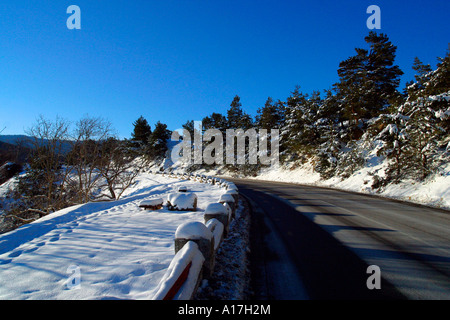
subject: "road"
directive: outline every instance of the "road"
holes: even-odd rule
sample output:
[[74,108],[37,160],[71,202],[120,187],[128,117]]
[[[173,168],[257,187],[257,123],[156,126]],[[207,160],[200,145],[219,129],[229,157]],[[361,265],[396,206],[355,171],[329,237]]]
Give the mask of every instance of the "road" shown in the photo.
[[[450,215],[448,211],[365,195],[317,187],[275,182],[226,178],[236,184],[241,194],[249,200],[252,208],[251,219],[252,281],[256,299],[416,299],[450,299]],[[378,265],[381,276],[381,289],[368,289],[367,282],[371,276],[370,284],[377,275],[367,271],[369,265]]]

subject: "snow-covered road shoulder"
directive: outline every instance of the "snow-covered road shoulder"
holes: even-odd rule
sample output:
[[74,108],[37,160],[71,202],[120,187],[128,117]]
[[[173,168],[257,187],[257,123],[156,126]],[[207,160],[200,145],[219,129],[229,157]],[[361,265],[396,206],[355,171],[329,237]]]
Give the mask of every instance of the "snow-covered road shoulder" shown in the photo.
[[[0,299],[147,299],[151,297],[174,256],[174,232],[180,224],[190,221],[202,221],[204,210],[209,203],[217,202],[224,190],[217,186],[188,180],[180,180],[158,175],[142,174],[138,177],[136,185],[129,189],[119,201],[90,203],[64,209],[49,215],[34,222],[0,236]],[[165,208],[155,211],[140,209],[139,204],[144,200],[149,200],[160,197],[166,199],[168,194],[178,191],[179,186],[185,186],[198,197],[198,211],[170,211]]]

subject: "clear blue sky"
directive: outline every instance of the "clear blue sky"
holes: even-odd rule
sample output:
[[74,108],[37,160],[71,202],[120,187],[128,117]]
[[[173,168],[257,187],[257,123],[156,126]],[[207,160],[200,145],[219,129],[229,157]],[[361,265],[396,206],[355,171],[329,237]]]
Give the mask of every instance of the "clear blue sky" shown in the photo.
[[[0,130],[6,127],[2,134],[22,134],[40,114],[50,119],[60,116],[74,122],[86,114],[103,117],[112,122],[120,137],[130,137],[133,122],[142,114],[152,126],[159,120],[175,130],[188,120],[199,120],[213,112],[225,113],[236,93],[240,96],[244,109],[253,116],[269,96],[283,100],[290,95],[296,85],[300,85],[305,93],[329,88],[338,80],[337,73],[339,62],[354,54],[354,47],[365,47],[364,38],[369,32],[366,26],[368,5],[376,4],[381,8],[381,32],[386,33],[398,48],[396,62],[405,73],[402,84],[413,77],[411,66],[415,56],[435,67],[438,56],[444,56],[450,41],[449,18],[450,0],[413,1],[345,0],[307,1],[293,0],[30,0],[2,0],[0,4]],[[70,30],[66,28],[67,7],[73,4],[81,8],[81,30]]]

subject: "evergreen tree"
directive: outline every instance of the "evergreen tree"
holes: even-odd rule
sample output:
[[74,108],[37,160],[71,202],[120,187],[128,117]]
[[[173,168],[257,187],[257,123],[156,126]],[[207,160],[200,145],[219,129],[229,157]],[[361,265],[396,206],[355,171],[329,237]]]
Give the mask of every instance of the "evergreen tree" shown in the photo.
[[287,99],[286,104],[284,125],[281,130],[281,144],[280,144],[282,160],[285,161],[298,160],[300,157],[300,152],[301,146],[299,141],[299,137],[304,128],[302,119],[303,113],[303,108],[306,103],[307,96],[304,95],[300,90],[300,86],[296,86],[294,90]]
[[415,76],[416,81],[422,85],[428,80],[426,76],[432,71],[431,67],[429,64],[425,65],[422,63],[418,57],[415,57],[412,69],[413,68],[417,73]]
[[345,116],[349,121],[354,131],[359,124],[359,120],[364,119],[368,119],[378,115],[389,106],[391,100],[398,98],[397,88],[400,81],[400,77],[403,73],[398,66],[394,65],[397,47],[392,44],[386,35],[374,33],[372,30],[364,40],[369,44],[369,50],[359,48],[355,49],[357,54],[340,63],[338,73],[340,81],[336,86],[343,107],[345,111]]
[[166,152],[168,149],[167,143],[171,136],[171,131],[167,129],[167,125],[162,123],[158,121],[155,126],[155,128],[152,133],[149,139],[149,145],[148,143],[147,153],[150,159],[155,159],[159,158],[164,157]]
[[252,127],[252,120],[250,116],[243,111],[241,101],[240,103],[240,98],[237,94],[233,100],[227,112],[227,129],[241,129],[246,130]]
[[225,132],[225,131],[227,127],[227,118],[223,115],[219,113],[214,113],[214,112],[209,116],[203,118],[202,123],[204,130],[213,129],[217,129],[223,132]]
[[256,122],[256,126],[262,129],[268,129],[266,130],[275,129],[280,129],[284,122],[284,104],[279,100],[275,103],[272,98],[268,97],[264,107],[257,110]]
[[393,45],[385,34],[378,34],[372,31],[364,40],[371,46],[368,54],[367,71],[369,79],[372,83],[373,91],[370,91],[368,97],[370,102],[374,107],[372,116],[376,116],[382,111],[386,109],[390,103],[392,99],[395,99],[400,81],[400,76],[404,74],[397,65],[394,65],[397,47]]
[[357,55],[349,58],[346,60],[340,63],[338,73],[340,80],[336,87],[340,98],[344,116],[352,124],[356,125],[358,120],[358,119],[366,117],[369,115],[369,109],[368,102],[363,98],[364,94],[370,90],[367,73],[365,65],[367,61],[367,57],[368,51],[363,49],[354,49],[357,51]]
[[292,159],[305,159],[314,152],[319,142],[320,133],[318,129],[319,112],[322,102],[319,92],[314,92],[310,97],[300,92],[298,85],[287,100],[284,125],[281,132],[282,144],[282,154],[286,156]]
[[429,81],[432,70],[430,65],[425,65],[420,61],[418,57],[415,57],[412,69],[416,71],[415,78],[416,82],[412,81],[406,84],[406,92],[410,99],[414,99],[420,96],[426,95],[425,90],[425,83]]
[[426,93],[429,95],[435,95],[450,91],[450,48],[446,54],[445,58],[438,58],[439,62],[435,71],[431,73],[430,78],[427,84],[426,89]]
[[141,116],[133,123],[134,129],[132,133],[132,141],[134,142],[134,146],[137,147],[141,147],[141,148],[146,146],[150,137],[152,133],[151,128],[146,119],[142,116]]

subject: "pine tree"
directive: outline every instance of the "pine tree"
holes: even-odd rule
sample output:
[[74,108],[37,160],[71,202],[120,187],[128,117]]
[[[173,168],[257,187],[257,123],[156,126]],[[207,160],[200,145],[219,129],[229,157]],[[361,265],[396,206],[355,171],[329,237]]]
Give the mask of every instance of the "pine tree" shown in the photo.
[[212,129],[217,129],[223,132],[224,133],[227,127],[227,118],[223,115],[219,113],[214,113],[214,112],[209,116],[203,118],[202,123],[203,127],[205,130]]
[[282,144],[282,152],[286,156],[282,158],[302,159],[305,160],[311,155],[315,153],[315,150],[319,143],[320,134],[318,124],[322,100],[318,91],[313,92],[311,96],[301,93],[298,85],[288,98],[286,103],[285,118],[284,125],[281,132]]
[[168,149],[167,143],[171,135],[171,131],[167,129],[167,125],[162,123],[158,121],[155,126],[155,128],[152,133],[149,139],[149,142],[147,150],[147,154],[150,159],[155,159],[164,157],[166,152]]
[[446,54],[445,58],[438,58],[439,62],[435,71],[430,74],[430,78],[426,85],[426,93],[429,95],[435,95],[450,91],[450,48]]
[[136,147],[144,148],[147,144],[150,137],[152,133],[151,128],[146,119],[142,116],[141,116],[133,123],[134,129],[132,133],[132,140],[134,143],[133,145]]
[[252,119],[248,114],[243,111],[241,101],[240,103],[240,98],[237,94],[233,100],[227,112],[227,129],[241,129],[246,130],[252,128]]
[[319,133],[319,141],[318,146],[316,149],[317,156],[319,161],[315,166],[315,170],[320,173],[321,177],[325,179],[331,178],[335,173],[342,143],[340,138],[339,129],[339,125],[341,118],[339,104],[335,95],[333,95],[331,90],[325,91],[326,96],[319,108],[318,113],[317,129]]
[[368,119],[376,116],[388,108],[392,100],[398,99],[399,93],[396,91],[400,81],[400,77],[403,73],[398,66],[394,65],[397,47],[392,44],[386,35],[374,33],[372,30],[364,40],[369,44],[369,50],[355,48],[357,54],[340,63],[338,73],[340,81],[336,86],[343,107],[345,111],[345,117],[349,121],[351,133],[351,139],[358,139],[362,134],[360,120]]
[[299,140],[300,136],[304,129],[303,116],[303,109],[306,104],[307,96],[300,91],[300,86],[296,86],[294,90],[288,98],[286,102],[284,126],[281,129],[281,140],[280,151],[283,161],[294,161],[301,158],[301,143]]
[[414,77],[416,81],[411,81],[406,84],[406,92],[410,100],[418,98],[420,96],[426,96],[425,89],[425,85],[430,79],[431,72],[432,70],[430,65],[424,65],[417,56],[415,57],[412,69],[417,73]]
[[269,96],[263,108],[259,108],[257,111],[257,115],[255,120],[257,128],[270,130],[273,129],[280,129],[284,122],[284,104],[279,100],[275,103],[272,98]]
[[374,105],[372,116],[378,115],[381,111],[385,110],[390,103],[390,100],[396,97],[396,93],[400,82],[400,76],[404,74],[397,65],[394,65],[397,47],[393,45],[385,34],[378,34],[372,31],[364,40],[371,46],[368,54],[367,71],[369,79],[372,83],[374,90],[369,93],[369,102]]

